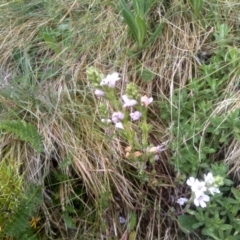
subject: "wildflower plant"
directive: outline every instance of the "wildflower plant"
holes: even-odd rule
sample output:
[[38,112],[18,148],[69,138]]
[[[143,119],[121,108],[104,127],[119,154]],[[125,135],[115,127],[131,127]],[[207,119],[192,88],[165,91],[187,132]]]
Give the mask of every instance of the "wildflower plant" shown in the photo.
[[226,176],[227,167],[222,164],[216,165],[212,165],[212,172],[209,172],[203,176],[204,181],[190,176],[186,183],[191,188],[191,193],[189,198],[183,197],[178,198],[176,202],[180,206],[181,210],[178,217],[178,221],[180,229],[187,233],[197,232],[201,231],[201,235],[206,235],[210,239],[229,239],[234,240],[239,238],[240,224],[237,216],[240,205],[240,191],[232,186],[231,188],[232,182]]
[[[140,175],[144,173],[147,159],[152,158],[153,162],[159,158],[159,153],[166,149],[160,146],[152,146],[149,142],[149,135],[153,127],[147,121],[148,114],[147,114],[149,105],[153,102],[153,98],[146,95],[141,96],[138,91],[137,86],[133,83],[127,84],[126,91],[122,94],[118,94],[116,86],[120,80],[120,74],[116,72],[109,74],[105,77],[94,68],[91,67],[87,69],[87,75],[95,96],[99,100],[98,110],[101,121],[104,125],[104,127],[110,127],[114,126],[116,134],[126,142],[128,146],[125,150],[126,154],[125,157],[130,158],[138,158],[138,161],[133,162],[139,171]],[[105,101],[108,101],[108,109],[106,106]],[[137,135],[141,134],[140,141]]]
[[[206,206],[206,202],[210,202],[209,192],[212,196],[216,193],[220,193],[219,188],[223,182],[218,180],[222,177],[218,176],[214,178],[211,172],[207,173],[209,174],[204,175],[204,181],[200,181],[194,177],[190,177],[186,182],[188,186],[190,186],[192,192],[191,197],[189,201],[191,202],[193,201],[194,202],[195,206],[205,208]],[[186,198],[181,198],[176,201],[181,205],[182,205],[186,202]]]

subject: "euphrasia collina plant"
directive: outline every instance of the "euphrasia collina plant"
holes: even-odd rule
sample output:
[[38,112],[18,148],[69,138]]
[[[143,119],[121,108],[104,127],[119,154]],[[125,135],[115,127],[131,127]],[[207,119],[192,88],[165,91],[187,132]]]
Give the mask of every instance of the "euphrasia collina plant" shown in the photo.
[[[99,118],[106,127],[115,128],[115,132],[118,134],[127,142],[128,146],[125,150],[126,154],[126,157],[139,157],[138,163],[142,162],[140,158],[147,155],[151,157],[152,161],[155,161],[159,159],[159,153],[164,150],[165,146],[164,144],[156,146],[149,143],[149,134],[152,129],[152,125],[147,122],[147,113],[149,105],[153,102],[153,97],[145,95],[140,95],[136,85],[132,82],[126,85],[126,90],[120,94],[116,86],[121,80],[120,74],[116,72],[111,73],[104,77],[97,69],[91,67],[87,69],[87,76],[93,90],[95,96],[99,102],[98,108]],[[139,163],[138,169],[144,169],[146,161],[143,161],[140,165]],[[141,135],[141,137],[137,139],[137,135]],[[140,149],[142,151],[136,151]]]

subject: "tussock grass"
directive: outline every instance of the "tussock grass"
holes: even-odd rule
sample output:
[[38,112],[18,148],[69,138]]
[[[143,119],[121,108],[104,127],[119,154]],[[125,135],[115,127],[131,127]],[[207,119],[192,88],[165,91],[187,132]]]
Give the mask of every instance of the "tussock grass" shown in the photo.
[[[0,23],[0,93],[1,119],[22,119],[36,126],[43,139],[43,152],[39,155],[27,144],[17,140],[10,134],[0,134],[1,159],[14,158],[18,163],[19,171],[24,177],[26,183],[33,182],[41,186],[44,201],[39,210],[40,220],[36,231],[42,238],[51,239],[122,239],[127,227],[119,223],[119,216],[130,218],[131,214],[137,214],[136,239],[182,239],[185,234],[180,235],[175,216],[169,216],[168,212],[175,204],[175,198],[183,192],[176,183],[173,168],[169,163],[172,153],[168,149],[161,153],[161,160],[155,167],[156,175],[149,179],[148,183],[142,184],[125,156],[124,148],[127,144],[117,137],[112,129],[104,129],[98,116],[97,103],[85,74],[87,66],[95,66],[105,74],[114,71],[120,71],[123,80],[118,87],[122,93],[127,83],[134,82],[138,85],[140,92],[152,95],[159,102],[166,100],[172,104],[172,111],[175,111],[172,101],[173,94],[176,89],[187,87],[190,79],[199,77],[200,62],[197,56],[204,52],[213,53],[218,46],[212,40],[217,23],[227,20],[228,26],[233,28],[230,45],[238,45],[237,35],[234,30],[238,30],[237,16],[239,6],[236,1],[226,2],[213,1],[205,4],[202,19],[197,19],[192,13],[190,6],[182,1],[171,1],[171,3],[156,3],[152,12],[152,19],[164,19],[165,23],[162,34],[153,44],[142,51],[137,57],[133,57],[130,52],[136,46],[115,4],[110,1],[69,0],[65,1],[41,1],[37,0],[27,1],[3,1],[0,5],[1,10]],[[226,91],[226,99],[217,102],[213,115],[224,113],[238,107],[237,81],[239,75],[237,71],[230,74]],[[153,129],[150,142],[155,145],[170,141],[172,137],[167,125],[161,118],[161,110],[156,103],[150,112]],[[239,143],[234,140],[224,151],[224,159],[239,177],[238,150]],[[150,82],[142,82],[139,73],[144,67],[154,73],[156,77]],[[234,99],[228,99],[227,93],[236,91]],[[197,236],[188,236],[189,239],[201,239]]]

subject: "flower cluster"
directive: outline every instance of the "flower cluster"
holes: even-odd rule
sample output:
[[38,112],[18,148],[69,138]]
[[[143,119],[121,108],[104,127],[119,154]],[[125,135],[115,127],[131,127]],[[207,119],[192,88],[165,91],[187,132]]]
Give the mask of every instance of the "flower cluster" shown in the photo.
[[[112,98],[116,96],[111,95],[111,90],[112,92],[115,87],[118,80],[119,81],[120,80],[119,73],[115,72],[111,73],[113,74],[108,74],[105,78],[95,77],[95,79],[91,81],[94,82],[94,86],[96,86],[94,93],[97,97],[105,97],[106,99],[113,100],[110,98]],[[121,96],[122,102],[122,107],[123,111],[117,111],[112,113],[112,115],[111,119],[102,119],[101,121],[105,123],[113,123],[117,129],[124,129],[123,123],[122,122],[125,118],[125,109],[134,107],[136,105],[140,105],[138,100],[134,99],[133,96],[129,96],[129,94],[125,94]],[[140,119],[142,116],[142,112],[137,110],[133,112],[133,109],[131,109],[131,113],[129,115],[132,121],[136,121]],[[141,106],[147,107],[153,100],[152,96],[149,98],[145,95],[140,98]],[[96,73],[93,68],[88,70],[88,75],[91,76],[93,72],[96,76]],[[128,89],[132,88],[132,92],[136,91],[135,90],[132,86]]]
[[[208,194],[214,195],[216,193],[220,193],[219,189],[217,188],[223,183],[219,183],[218,178],[219,180],[219,176],[217,177],[213,177],[212,173],[208,173],[206,176],[204,173],[204,181],[198,181],[200,180],[193,178],[195,177],[190,177],[187,181],[187,185],[191,187],[192,195],[191,199],[197,207],[200,206],[203,208],[207,207],[206,206],[206,202],[210,202],[210,198]],[[190,200],[187,199],[185,198],[180,198],[176,201],[181,205],[183,205]]]

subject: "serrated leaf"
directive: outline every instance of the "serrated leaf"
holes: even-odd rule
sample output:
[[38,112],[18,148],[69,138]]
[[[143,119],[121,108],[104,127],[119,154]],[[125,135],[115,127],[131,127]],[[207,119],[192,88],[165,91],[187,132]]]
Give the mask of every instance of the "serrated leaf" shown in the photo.
[[37,130],[34,125],[31,124],[24,121],[14,120],[5,120],[7,121],[2,121],[0,124],[0,130],[4,130],[8,132],[12,133],[20,140],[24,141],[28,143],[38,152],[42,152],[42,139],[41,135],[37,132]]
[[151,71],[146,68],[145,68],[141,71],[140,75],[141,73],[141,78],[144,82],[148,82],[152,80],[155,76],[155,74]]
[[75,225],[72,218],[69,216],[68,212],[64,212],[63,214],[63,218],[65,223],[68,228],[75,228]]

